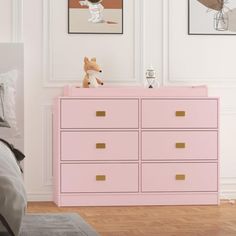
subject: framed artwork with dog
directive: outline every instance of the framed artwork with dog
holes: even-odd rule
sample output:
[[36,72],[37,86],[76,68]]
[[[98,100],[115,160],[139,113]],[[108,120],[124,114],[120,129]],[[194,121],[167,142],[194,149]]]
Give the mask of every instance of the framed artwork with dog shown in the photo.
[[71,34],[123,34],[123,0],[68,0],[68,33]]

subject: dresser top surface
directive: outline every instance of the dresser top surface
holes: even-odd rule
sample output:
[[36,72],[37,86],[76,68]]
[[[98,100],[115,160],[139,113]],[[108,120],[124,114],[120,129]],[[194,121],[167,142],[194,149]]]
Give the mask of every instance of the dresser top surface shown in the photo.
[[65,86],[63,96],[66,97],[91,97],[110,96],[117,97],[115,96],[122,97],[120,96],[127,97],[151,97],[149,98],[156,97],[200,97],[204,98],[208,97],[208,90],[207,86],[170,86],[148,89],[150,88],[138,87],[125,86],[123,87],[112,87],[86,88],[78,88],[69,86]]

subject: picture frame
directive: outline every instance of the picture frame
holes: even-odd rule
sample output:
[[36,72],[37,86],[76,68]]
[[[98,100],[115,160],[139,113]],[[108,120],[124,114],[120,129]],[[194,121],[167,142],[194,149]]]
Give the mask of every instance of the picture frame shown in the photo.
[[236,0],[188,0],[188,35],[236,35]]
[[124,22],[123,4],[123,0],[68,0],[68,34],[123,34]]

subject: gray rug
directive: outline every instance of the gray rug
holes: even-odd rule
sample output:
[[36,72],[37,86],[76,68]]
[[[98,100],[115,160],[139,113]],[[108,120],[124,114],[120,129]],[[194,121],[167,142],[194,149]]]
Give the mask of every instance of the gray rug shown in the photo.
[[99,236],[99,234],[93,229],[77,214],[65,214],[27,214],[24,218],[20,236]]

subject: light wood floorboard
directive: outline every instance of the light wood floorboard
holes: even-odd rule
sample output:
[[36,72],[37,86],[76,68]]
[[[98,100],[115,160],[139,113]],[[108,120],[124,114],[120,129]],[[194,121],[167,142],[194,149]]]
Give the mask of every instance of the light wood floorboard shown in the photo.
[[28,213],[47,213],[70,212],[75,212],[79,214],[93,227],[94,227],[101,236],[236,236],[236,206],[228,203],[223,203],[219,206],[149,206],[127,207],[74,207],[58,208],[55,204],[48,202],[32,202],[28,204]]

